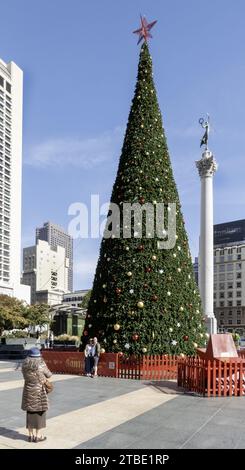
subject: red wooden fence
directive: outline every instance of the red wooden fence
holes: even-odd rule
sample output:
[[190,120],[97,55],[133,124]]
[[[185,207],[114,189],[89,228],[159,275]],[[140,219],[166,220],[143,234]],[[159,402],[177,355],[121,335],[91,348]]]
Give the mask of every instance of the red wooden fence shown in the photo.
[[[98,375],[112,377],[131,379],[155,380],[168,379],[177,379],[177,356],[160,355],[144,356],[126,356],[114,353],[104,353],[101,354],[98,366]],[[55,373],[61,373],[83,375],[84,373],[84,354],[81,352],[73,352],[49,350],[43,350],[42,353],[43,357],[51,371]]]
[[[85,366],[84,356],[84,352],[67,352],[51,350],[43,350],[42,355],[50,370],[54,373],[60,373],[80,375],[85,375],[84,365]],[[113,377],[117,377],[118,363],[118,355],[113,353],[107,353],[101,355],[100,360],[98,366],[98,374],[101,376]]]
[[118,378],[128,378],[148,380],[160,380],[164,379],[166,380],[177,379],[177,365],[178,357],[176,356],[161,355],[141,356],[126,356],[120,355],[118,361]]
[[240,358],[224,360],[208,360],[197,358],[185,358],[178,360],[178,385],[186,389],[186,390],[195,392],[204,396],[212,397],[231,396],[245,396],[245,360]]

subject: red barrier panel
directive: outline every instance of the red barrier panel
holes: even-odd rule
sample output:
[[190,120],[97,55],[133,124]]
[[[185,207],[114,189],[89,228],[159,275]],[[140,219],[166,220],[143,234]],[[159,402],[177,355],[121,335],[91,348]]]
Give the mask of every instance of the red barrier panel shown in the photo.
[[[54,373],[59,373],[81,375],[85,375],[84,366],[85,368],[84,353],[82,352],[67,352],[51,350],[42,350],[42,356],[50,370]],[[98,375],[102,376],[113,377],[117,377],[118,359],[118,355],[114,353],[104,353],[101,354],[98,366]]]

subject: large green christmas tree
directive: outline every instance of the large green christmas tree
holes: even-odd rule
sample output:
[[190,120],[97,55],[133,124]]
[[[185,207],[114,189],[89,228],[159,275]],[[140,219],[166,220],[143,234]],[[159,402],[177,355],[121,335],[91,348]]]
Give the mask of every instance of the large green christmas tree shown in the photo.
[[[200,297],[194,277],[191,257],[177,189],[174,179],[154,83],[152,75],[152,61],[146,41],[141,47],[136,87],[129,117],[117,174],[110,202],[119,205],[121,214],[120,237],[103,238],[84,330],[84,343],[90,336],[97,336],[107,352],[118,352],[138,354],[194,354],[196,345],[203,346],[205,339],[205,330],[202,316]],[[142,238],[138,238],[137,228],[132,225],[132,238],[123,238],[122,215],[124,202],[144,204],[176,203],[176,223],[175,246],[171,249],[158,249],[158,237],[155,232],[150,239],[145,230],[146,221],[144,217]],[[111,228],[109,217],[107,230]]]

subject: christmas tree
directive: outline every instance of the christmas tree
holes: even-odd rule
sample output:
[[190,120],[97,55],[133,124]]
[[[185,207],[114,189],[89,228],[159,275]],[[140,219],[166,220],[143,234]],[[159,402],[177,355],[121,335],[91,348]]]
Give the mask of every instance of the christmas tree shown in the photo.
[[[152,74],[152,61],[146,41],[141,47],[136,88],[130,112],[117,174],[111,197],[111,203],[117,204],[120,209],[120,230],[109,238],[104,234],[102,242],[84,329],[84,344],[90,336],[97,336],[106,352],[118,352],[138,354],[194,354],[197,346],[202,346],[205,341],[205,331],[201,308],[200,296],[195,282],[191,257],[177,189],[173,174]],[[131,238],[123,238],[123,230],[128,228],[123,220],[123,207],[125,202],[133,204],[138,203],[143,208],[146,203],[151,203],[154,209],[158,203],[164,203],[168,209],[168,215],[171,216],[171,207],[167,204],[175,203],[176,228],[174,246],[170,249],[159,249],[159,236],[155,233],[147,233],[146,217],[143,217],[142,233],[141,237],[133,225],[130,230]],[[106,231],[112,228],[111,211],[109,211]],[[166,234],[162,226],[163,239]],[[135,221],[132,213],[131,222]]]

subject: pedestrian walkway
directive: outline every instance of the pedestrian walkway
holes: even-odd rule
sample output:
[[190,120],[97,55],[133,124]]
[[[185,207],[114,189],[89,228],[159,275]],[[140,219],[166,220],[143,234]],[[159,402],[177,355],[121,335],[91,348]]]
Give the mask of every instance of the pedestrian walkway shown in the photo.
[[208,399],[184,394],[178,390],[174,382],[143,382],[134,380],[116,379],[100,377],[96,379],[66,375],[55,375],[51,378],[54,383],[54,391],[50,396],[50,408],[48,415],[46,434],[48,439],[40,444],[27,443],[25,424],[25,413],[20,408],[23,382],[20,370],[15,368],[15,364],[7,362],[0,362],[0,448],[11,449],[46,448],[59,449],[63,448],[96,449],[130,449],[216,448],[245,448],[245,397]]

